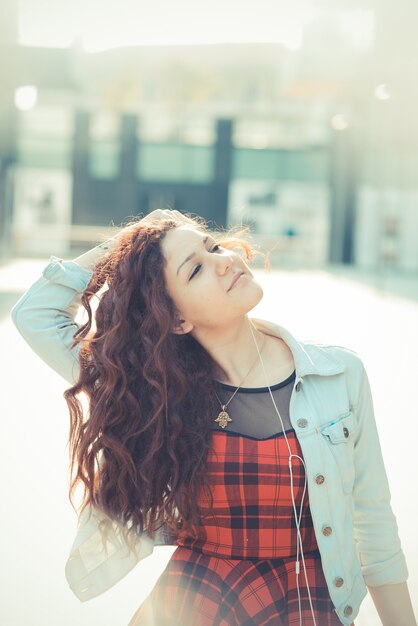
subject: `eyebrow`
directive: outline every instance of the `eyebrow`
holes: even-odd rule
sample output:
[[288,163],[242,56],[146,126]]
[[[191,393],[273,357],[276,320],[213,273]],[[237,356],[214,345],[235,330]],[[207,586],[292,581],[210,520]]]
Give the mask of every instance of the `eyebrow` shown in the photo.
[[[178,268],[177,273],[178,276],[179,272],[183,265],[184,265],[188,262],[194,257],[196,253],[194,252],[189,255],[186,258],[180,265]],[[203,238],[202,243],[205,244],[206,244],[207,240],[208,240],[209,236],[207,236]]]

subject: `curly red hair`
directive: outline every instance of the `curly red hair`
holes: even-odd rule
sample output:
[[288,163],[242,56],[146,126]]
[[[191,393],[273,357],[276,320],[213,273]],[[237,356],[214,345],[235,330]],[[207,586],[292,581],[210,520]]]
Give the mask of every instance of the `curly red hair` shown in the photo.
[[[71,478],[69,495],[72,503],[76,486],[83,486],[82,511],[88,503],[100,508],[110,519],[139,534],[145,531],[152,537],[165,524],[175,532],[180,528],[191,532],[201,513],[198,504],[199,489],[209,486],[205,477],[205,463],[210,444],[211,422],[218,408],[213,380],[226,374],[191,334],[181,335],[171,332],[178,320],[176,308],[166,289],[163,270],[165,262],[161,249],[161,242],[169,230],[183,224],[174,218],[149,222],[140,221],[121,235],[117,247],[100,260],[81,299],[89,320],[74,335],[74,346],[79,344],[80,374],[78,381],[63,393],[70,411],[70,431],[69,435]],[[218,244],[231,249],[239,246],[248,261],[252,259],[255,250],[243,238],[227,234],[217,234]],[[94,318],[94,329],[91,299],[102,290]],[[194,221],[196,229],[208,232],[204,219],[196,217]],[[79,397],[83,392],[88,400],[86,415]]]

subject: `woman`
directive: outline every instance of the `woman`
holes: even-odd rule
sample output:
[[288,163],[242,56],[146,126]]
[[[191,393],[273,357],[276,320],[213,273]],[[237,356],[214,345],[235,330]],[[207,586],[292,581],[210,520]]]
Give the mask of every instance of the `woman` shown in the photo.
[[[297,341],[290,332],[277,324],[247,317],[263,294],[242,254],[250,261],[254,251],[244,241],[225,236],[214,239],[201,219],[186,217],[176,211],[159,210],[123,229],[116,237],[69,262],[52,256],[40,279],[23,295],[12,311],[13,322],[34,350],[73,385],[64,394],[70,410],[70,445],[73,474],[71,495],[79,484],[85,488],[79,528],[65,571],[72,589],[82,601],[98,595],[122,577],[159,542],[178,546],[153,590],[132,619],[131,626],[288,625],[351,626],[368,587],[385,626],[416,626],[406,583],[408,572],[400,543],[374,417],[368,378],[359,356],[348,348]],[[74,319],[81,301],[88,314],[87,322],[79,327]],[[80,400],[81,392],[88,399],[88,414]]]

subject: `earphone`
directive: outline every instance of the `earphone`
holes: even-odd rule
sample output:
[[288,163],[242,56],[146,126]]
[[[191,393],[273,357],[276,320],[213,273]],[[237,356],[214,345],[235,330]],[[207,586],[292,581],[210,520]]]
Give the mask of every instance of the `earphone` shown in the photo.
[[[296,582],[298,595],[300,626],[302,626],[302,620],[301,603],[299,583],[300,566],[299,557],[299,549],[301,557],[309,600],[314,626],[317,626],[314,612],[312,602],[305,562],[301,535],[300,530],[300,525],[302,513],[303,503],[305,496],[307,484],[306,467],[303,459],[299,456],[292,453],[281,416],[276,404],[270,387],[268,383],[268,378],[264,363],[256,341],[250,319],[248,318],[250,329],[259,357],[271,398],[282,427],[283,434],[285,438],[289,453],[288,464],[289,468],[293,510],[296,524],[297,534],[297,546],[296,561],[295,565],[296,569]],[[300,508],[299,517],[298,517],[294,495],[293,482],[292,458],[298,458],[301,462],[304,468],[304,486]]]

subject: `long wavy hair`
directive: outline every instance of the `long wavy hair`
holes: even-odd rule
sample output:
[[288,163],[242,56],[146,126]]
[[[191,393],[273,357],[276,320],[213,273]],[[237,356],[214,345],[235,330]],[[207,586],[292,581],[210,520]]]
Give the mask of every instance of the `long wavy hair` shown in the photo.
[[[178,312],[166,288],[163,270],[166,262],[160,245],[168,230],[183,225],[174,218],[147,222],[131,222],[114,249],[98,262],[81,300],[89,319],[75,333],[73,347],[79,344],[80,375],[78,381],[64,393],[70,412],[69,444],[71,477],[69,495],[71,504],[78,485],[83,488],[81,512],[89,503],[137,535],[145,531],[152,537],[166,524],[176,535],[180,530],[192,533],[202,513],[198,503],[200,488],[210,488],[206,476],[206,459],[210,444],[211,422],[218,408],[214,388],[216,377],[225,377],[225,373],[200,343],[191,334],[179,335],[172,331],[178,323]],[[256,252],[248,242],[230,232],[216,234],[217,243],[229,249],[238,248],[250,262]],[[209,232],[203,218],[193,217],[196,230]],[[100,298],[93,317],[91,304],[92,297]],[[82,393],[87,401],[87,408],[83,409]]]

